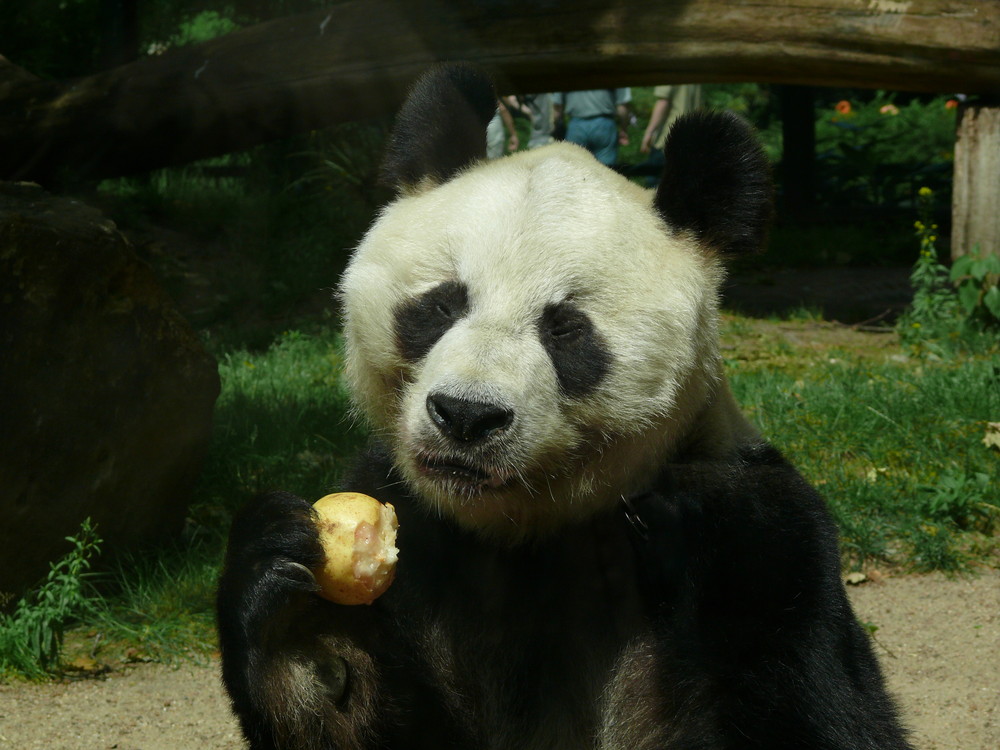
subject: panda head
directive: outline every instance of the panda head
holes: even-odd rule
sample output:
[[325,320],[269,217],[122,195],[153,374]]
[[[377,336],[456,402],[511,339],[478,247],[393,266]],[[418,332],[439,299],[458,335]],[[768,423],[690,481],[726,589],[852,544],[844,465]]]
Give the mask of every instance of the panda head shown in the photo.
[[[664,176],[656,194],[630,183],[575,145],[558,144],[485,162],[485,128],[497,105],[490,80],[473,68],[451,66],[435,69],[418,82],[398,118],[384,172],[400,191],[361,241],[339,287],[345,316],[346,371],[357,409],[392,450],[397,467],[412,492],[435,510],[478,532],[511,540],[536,536],[610,506],[649,483],[662,463],[689,449],[695,432],[705,442],[705,426],[723,390],[716,326],[722,255],[759,249],[770,213],[769,164],[746,125],[730,114],[697,114],[677,122],[668,141]],[[723,420],[715,419],[706,443],[723,449],[730,439]]]

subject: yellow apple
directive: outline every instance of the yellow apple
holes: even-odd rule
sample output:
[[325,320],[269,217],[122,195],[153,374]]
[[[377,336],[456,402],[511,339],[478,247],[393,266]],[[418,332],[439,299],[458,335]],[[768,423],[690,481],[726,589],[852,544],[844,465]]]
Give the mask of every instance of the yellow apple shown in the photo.
[[395,546],[398,524],[393,505],[381,503],[368,495],[354,492],[344,492],[327,495],[312,505],[316,512],[319,537],[325,555],[322,567],[313,571],[321,589],[320,595],[339,604],[369,604],[386,591],[394,578],[398,552]]

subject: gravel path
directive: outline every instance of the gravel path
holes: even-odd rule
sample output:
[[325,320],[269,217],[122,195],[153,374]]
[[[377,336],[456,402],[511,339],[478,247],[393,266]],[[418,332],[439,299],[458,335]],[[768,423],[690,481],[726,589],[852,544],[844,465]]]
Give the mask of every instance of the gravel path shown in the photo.
[[[850,588],[850,593],[860,620],[877,626],[877,648],[893,692],[898,696],[918,750],[997,750],[1000,746],[1000,571],[987,571],[977,578],[952,580],[939,576],[906,576]],[[218,666],[214,665],[171,667],[144,664],[104,679],[38,686],[0,686],[0,750],[242,750],[243,746],[218,681]]]

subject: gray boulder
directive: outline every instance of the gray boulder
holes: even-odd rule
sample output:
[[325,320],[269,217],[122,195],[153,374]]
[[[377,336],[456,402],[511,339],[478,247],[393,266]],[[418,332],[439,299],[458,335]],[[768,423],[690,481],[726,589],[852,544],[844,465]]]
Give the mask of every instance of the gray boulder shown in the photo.
[[164,538],[179,531],[210,439],[212,411],[220,387],[216,363],[113,223],[96,210],[71,199],[51,196],[35,185],[0,183],[0,603],[38,582],[48,570],[48,563],[70,551],[64,538],[75,533],[83,519],[91,516],[108,549]]

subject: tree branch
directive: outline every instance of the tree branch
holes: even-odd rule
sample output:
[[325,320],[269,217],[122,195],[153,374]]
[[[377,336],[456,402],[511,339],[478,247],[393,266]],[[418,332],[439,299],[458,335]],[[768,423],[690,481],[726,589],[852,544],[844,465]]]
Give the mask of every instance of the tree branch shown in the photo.
[[0,178],[48,182],[129,174],[221,154],[340,122],[394,112],[410,82],[433,61],[460,59],[477,62],[494,71],[503,90],[525,92],[664,83],[746,81],[965,93],[1000,92],[1000,2],[971,0],[660,0],[351,0],[325,10],[272,21],[205,43],[168,52],[74,82],[58,85],[13,73],[0,63]]

